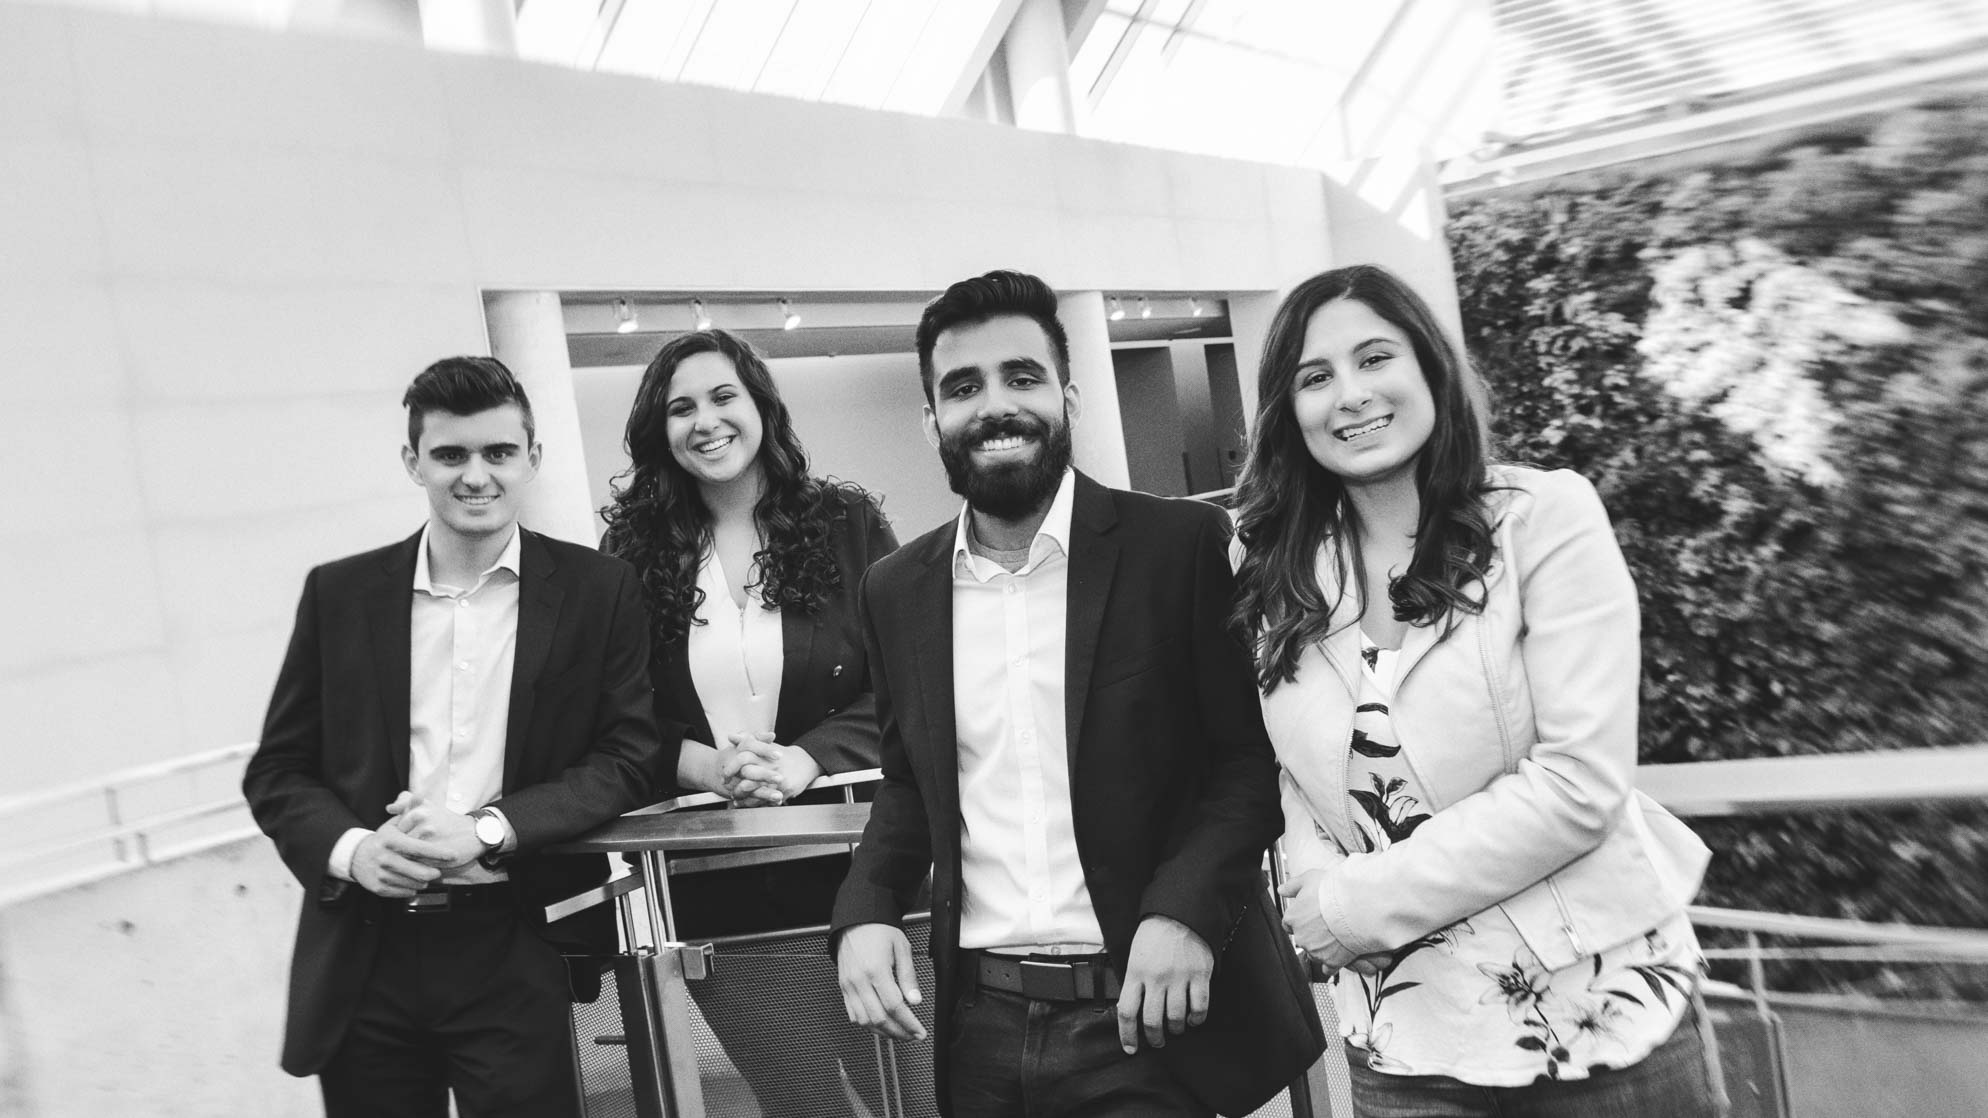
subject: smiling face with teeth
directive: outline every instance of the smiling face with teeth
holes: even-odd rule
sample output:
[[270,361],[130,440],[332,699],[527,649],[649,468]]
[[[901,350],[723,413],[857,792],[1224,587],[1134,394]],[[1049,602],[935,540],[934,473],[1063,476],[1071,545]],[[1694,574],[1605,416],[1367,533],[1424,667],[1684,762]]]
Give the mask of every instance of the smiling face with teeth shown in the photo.
[[1022,522],[1041,512],[1054,496],[1072,457],[1070,429],[1080,402],[1075,387],[1063,382],[1052,342],[1038,322],[1022,314],[1003,314],[945,329],[937,337],[930,355],[935,372],[932,403],[925,410],[927,438],[938,448],[951,485],[977,511],[1002,521]]
[[523,491],[537,473],[541,448],[527,434],[522,410],[515,404],[506,404],[464,416],[434,409],[423,413],[419,447],[402,447],[403,464],[412,479],[427,491],[431,512],[431,536],[444,533],[470,545],[489,540],[506,541],[517,518]]
[[700,486],[728,485],[743,479],[757,484],[764,422],[732,359],[720,352],[704,351],[684,358],[669,379],[665,426],[666,441],[674,459]]
[[1309,320],[1292,386],[1292,413],[1313,459],[1349,487],[1412,479],[1415,462],[1435,427],[1433,396],[1408,335],[1356,299],[1340,297],[1319,308]]

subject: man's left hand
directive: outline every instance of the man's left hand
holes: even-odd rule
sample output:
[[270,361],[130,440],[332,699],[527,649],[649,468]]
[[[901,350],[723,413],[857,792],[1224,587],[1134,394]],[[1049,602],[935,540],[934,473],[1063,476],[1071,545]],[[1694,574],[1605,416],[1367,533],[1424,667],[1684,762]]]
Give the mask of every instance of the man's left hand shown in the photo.
[[1167,1033],[1178,1034],[1205,1021],[1209,1007],[1213,954],[1206,942],[1189,927],[1167,916],[1150,915],[1142,920],[1133,939],[1121,994],[1117,1004],[1118,1033],[1123,1050],[1129,1055],[1135,1053],[1142,1030],[1149,1047],[1165,1047]]
[[441,848],[450,861],[435,863],[440,869],[457,869],[475,862],[485,853],[484,845],[474,832],[474,821],[467,816],[435,805],[418,797],[407,797],[405,804],[400,799],[388,810],[396,816],[399,828],[414,837]]

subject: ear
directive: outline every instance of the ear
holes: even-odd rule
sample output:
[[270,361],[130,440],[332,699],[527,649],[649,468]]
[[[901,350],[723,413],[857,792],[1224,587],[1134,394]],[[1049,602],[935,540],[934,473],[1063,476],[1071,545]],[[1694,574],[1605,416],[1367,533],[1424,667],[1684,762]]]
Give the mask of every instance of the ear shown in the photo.
[[527,480],[534,479],[540,467],[542,456],[542,443],[534,441],[529,448],[527,457],[530,470],[530,474]]
[[941,440],[934,407],[928,403],[922,409],[923,427],[928,442],[935,450],[940,446]]
[[1076,383],[1072,382],[1065,385],[1063,389],[1067,419],[1070,427],[1074,429],[1077,425],[1082,413],[1082,407],[1081,394]]
[[401,459],[405,470],[412,481],[419,485],[426,485],[417,472],[418,454],[413,447],[404,445],[401,449]]

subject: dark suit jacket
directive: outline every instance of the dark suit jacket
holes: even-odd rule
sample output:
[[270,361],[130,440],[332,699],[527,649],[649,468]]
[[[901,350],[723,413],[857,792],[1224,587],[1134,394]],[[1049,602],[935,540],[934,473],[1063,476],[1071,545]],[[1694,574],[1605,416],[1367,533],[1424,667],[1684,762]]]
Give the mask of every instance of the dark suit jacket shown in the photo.
[[[350,827],[377,828],[387,817],[385,807],[407,786],[409,759],[410,624],[418,534],[397,544],[319,566],[307,577],[289,647],[271,701],[259,748],[248,763],[242,787],[258,822],[305,890],[291,976],[282,1066],[294,1075],[315,1074],[335,1052],[356,1007],[377,951],[382,900],[327,873],[330,851]],[[632,568],[591,550],[524,531],[521,543],[519,616],[500,804],[517,835],[518,850],[509,867],[513,882],[536,904],[557,900],[600,882],[608,871],[604,857],[533,854],[640,805],[657,746],[648,678],[646,621]],[[613,950],[612,913],[601,906],[547,929],[547,938],[578,949]]]
[[[897,547],[896,537],[873,502],[853,490],[836,488],[843,509],[829,536],[843,584],[814,615],[786,609],[782,614],[783,663],[774,737],[780,744],[805,748],[826,774],[878,767],[878,750],[873,695],[855,593],[868,566]],[[662,749],[658,799],[683,793],[674,778],[676,756],[685,738],[713,746],[712,733],[688,666],[682,637],[657,649],[652,672]]]
[[[1080,474],[1076,480],[1070,545],[1065,689],[1075,834],[1086,883],[1110,953],[1123,969],[1137,924],[1149,913],[1177,918],[1219,953],[1258,885],[1262,854],[1281,830],[1272,753],[1264,733],[1249,655],[1226,631],[1234,584],[1225,554],[1228,521],[1215,506],[1106,489]],[[951,521],[876,564],[863,584],[860,603],[869,629],[882,747],[883,781],[833,918],[834,932],[861,922],[899,923],[926,869],[931,866],[938,1100],[947,1107],[950,1024],[961,986],[954,973],[960,902],[959,786],[952,671],[952,564],[956,525]]]

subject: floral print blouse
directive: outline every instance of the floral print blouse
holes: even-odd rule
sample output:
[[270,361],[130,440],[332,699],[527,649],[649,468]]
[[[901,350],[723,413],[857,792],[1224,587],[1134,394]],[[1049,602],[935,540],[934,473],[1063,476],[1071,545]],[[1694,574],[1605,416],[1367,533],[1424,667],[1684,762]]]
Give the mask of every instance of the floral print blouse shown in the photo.
[[[1554,972],[1543,969],[1504,914],[1494,907],[1383,955],[1369,956],[1374,973],[1343,969],[1331,981],[1342,1034],[1376,1071],[1407,1075],[1442,1075],[1481,1086],[1521,1086],[1542,1078],[1579,1079],[1598,1069],[1626,1067],[1640,1060],[1670,1036],[1688,1003],[1703,962],[1688,918],[1681,915],[1633,940]],[[1349,750],[1349,805],[1365,852],[1380,850],[1406,838],[1427,818],[1426,794],[1408,758],[1412,743],[1397,743],[1389,717],[1397,652],[1378,648],[1363,637],[1361,688]]]

